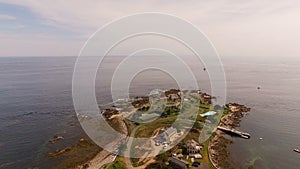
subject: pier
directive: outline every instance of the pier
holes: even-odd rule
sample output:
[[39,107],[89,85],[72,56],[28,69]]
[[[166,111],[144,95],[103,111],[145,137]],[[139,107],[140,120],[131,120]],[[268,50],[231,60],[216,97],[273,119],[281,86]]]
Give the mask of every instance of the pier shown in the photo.
[[249,133],[244,133],[246,132],[239,131],[235,129],[230,129],[225,127],[219,126],[216,128],[226,133],[228,133],[232,135],[236,135],[246,139],[250,139],[250,137],[251,137]]

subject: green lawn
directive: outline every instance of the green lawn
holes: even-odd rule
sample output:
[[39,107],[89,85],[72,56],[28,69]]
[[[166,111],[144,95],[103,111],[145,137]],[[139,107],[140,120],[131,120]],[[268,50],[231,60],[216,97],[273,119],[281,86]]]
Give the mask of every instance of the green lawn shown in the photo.
[[116,160],[105,169],[127,169],[126,164],[122,161],[120,160]]
[[151,137],[154,131],[159,128],[164,127],[168,127],[172,125],[176,119],[176,116],[170,116],[172,117],[160,118],[155,120],[151,122],[145,124],[141,124],[140,128],[136,131],[135,136],[136,137]]

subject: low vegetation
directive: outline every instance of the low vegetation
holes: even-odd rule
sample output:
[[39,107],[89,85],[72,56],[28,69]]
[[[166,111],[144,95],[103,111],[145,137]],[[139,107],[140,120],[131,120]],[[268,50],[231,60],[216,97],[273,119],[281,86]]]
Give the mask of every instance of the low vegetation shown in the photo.
[[127,169],[126,166],[126,164],[123,164],[125,163],[119,160],[117,160],[106,169]]
[[148,123],[144,124],[141,126],[139,128],[136,132],[135,135],[135,137],[151,137],[154,131],[159,128],[165,127],[169,127],[173,124],[176,119],[176,116],[173,116],[165,118],[160,118]]

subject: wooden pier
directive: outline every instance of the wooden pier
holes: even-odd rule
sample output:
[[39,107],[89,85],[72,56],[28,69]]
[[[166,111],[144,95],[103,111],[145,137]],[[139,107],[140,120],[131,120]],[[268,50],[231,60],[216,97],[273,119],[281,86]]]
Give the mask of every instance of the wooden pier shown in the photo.
[[251,139],[249,138],[251,137],[249,133],[242,132],[235,129],[230,129],[225,127],[219,126],[216,128],[226,133],[228,133],[232,135],[236,135],[243,138],[247,139]]

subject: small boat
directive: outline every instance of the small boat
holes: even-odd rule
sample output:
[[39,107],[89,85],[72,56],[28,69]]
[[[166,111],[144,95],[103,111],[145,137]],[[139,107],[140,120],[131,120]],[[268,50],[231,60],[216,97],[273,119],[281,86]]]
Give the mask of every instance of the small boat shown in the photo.
[[201,117],[205,117],[210,116],[217,114],[217,112],[213,111],[209,111],[203,114],[200,114]]
[[298,152],[296,153],[300,153],[300,149],[294,149],[293,151]]

